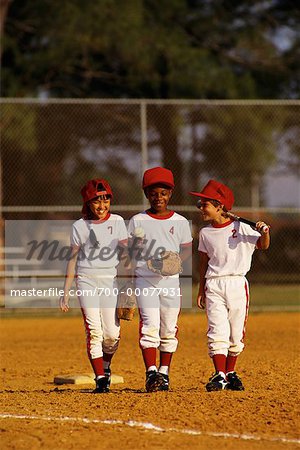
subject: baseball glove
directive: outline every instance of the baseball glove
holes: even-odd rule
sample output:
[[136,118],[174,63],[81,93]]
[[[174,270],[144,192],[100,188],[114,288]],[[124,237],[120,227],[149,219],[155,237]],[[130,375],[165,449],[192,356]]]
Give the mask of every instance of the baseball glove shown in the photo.
[[120,289],[118,297],[117,311],[117,315],[118,319],[127,320],[129,321],[133,319],[136,306],[136,299],[134,285],[131,281],[124,286],[124,287]]
[[177,274],[182,272],[182,262],[180,257],[178,253],[170,251],[163,251],[159,258],[152,258],[147,261],[147,266],[152,272],[160,274],[162,276],[169,276]]

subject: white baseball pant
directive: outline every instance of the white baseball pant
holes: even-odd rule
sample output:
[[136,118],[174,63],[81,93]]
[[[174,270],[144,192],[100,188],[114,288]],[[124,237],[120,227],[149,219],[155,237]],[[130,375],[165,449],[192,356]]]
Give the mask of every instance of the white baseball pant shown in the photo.
[[139,308],[140,318],[140,347],[143,349],[153,347],[157,348],[163,352],[168,352],[172,353],[176,351],[178,345],[177,332],[178,331],[177,322],[181,304],[180,287],[178,278],[167,278],[161,279],[159,283],[155,285],[151,284],[147,279],[140,277],[136,279],[136,291],[141,294],[136,296]]
[[249,289],[247,279],[243,276],[222,276],[222,277],[207,278],[205,287],[206,303],[206,311],[208,323],[208,333],[207,331],[209,355],[212,357],[217,354],[232,355],[236,356],[241,353],[244,347],[244,342],[245,328],[248,315],[249,301]]
[[[78,296],[84,321],[86,334],[87,352],[90,359],[102,357],[103,353],[114,354],[118,347],[120,336],[120,324],[116,312],[117,302],[116,287],[116,281],[114,277],[109,275],[105,276],[105,271],[101,270],[101,276],[94,276],[82,274],[77,276],[77,288],[81,295]],[[98,294],[94,295],[96,289]]]

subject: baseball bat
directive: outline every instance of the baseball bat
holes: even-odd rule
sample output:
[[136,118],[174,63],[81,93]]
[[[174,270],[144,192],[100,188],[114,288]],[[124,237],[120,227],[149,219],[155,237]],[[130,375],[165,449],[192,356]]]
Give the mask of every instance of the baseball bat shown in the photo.
[[[223,217],[227,217],[233,220],[236,220],[249,225],[254,228],[256,228],[256,222],[252,221],[248,220],[250,219],[243,218],[235,214],[230,212],[223,213]],[[262,231],[265,233],[269,230],[269,226],[265,225],[266,226],[262,227]],[[196,207],[200,209],[201,205],[201,200],[198,200]]]
[[[230,212],[227,212],[223,215],[231,219],[236,220],[249,225],[252,227],[256,228],[256,222],[251,221],[247,219],[241,217],[235,214]],[[265,234],[269,229],[270,228],[266,225],[262,227],[262,230]]]

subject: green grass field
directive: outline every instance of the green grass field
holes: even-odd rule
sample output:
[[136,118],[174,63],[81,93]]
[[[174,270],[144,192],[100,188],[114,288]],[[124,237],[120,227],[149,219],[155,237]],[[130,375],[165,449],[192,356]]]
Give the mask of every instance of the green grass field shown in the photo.
[[250,288],[250,300],[252,305],[259,306],[265,306],[269,305],[280,306],[290,305],[291,306],[300,306],[300,285],[286,284],[288,285],[261,285],[253,284]]
[[[272,285],[252,284],[250,287],[250,308],[255,309],[265,309],[267,310],[273,307],[274,309],[278,310],[282,309],[283,310],[287,309],[295,311],[300,310],[300,284],[276,284]],[[194,285],[193,288],[193,305],[196,305],[195,300],[197,295],[198,287]]]

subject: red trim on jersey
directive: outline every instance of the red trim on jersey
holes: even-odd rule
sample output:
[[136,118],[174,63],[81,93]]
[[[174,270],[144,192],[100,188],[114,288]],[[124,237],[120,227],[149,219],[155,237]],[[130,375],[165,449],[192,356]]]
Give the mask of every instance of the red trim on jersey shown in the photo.
[[86,317],[83,308],[81,308],[81,310],[84,322],[85,329],[86,335],[86,341],[88,357],[91,358],[90,349],[91,349],[90,340],[90,332],[88,324],[86,320]]
[[168,214],[164,216],[159,216],[151,213],[147,210],[148,211],[145,211],[147,215],[148,215],[153,218],[159,220],[165,220],[170,218],[174,215],[175,211],[170,211],[169,214]]
[[91,223],[95,224],[99,224],[105,222],[110,218],[111,214],[109,212],[106,217],[104,219],[92,220],[91,219]]
[[235,221],[233,220],[229,220],[231,221],[228,221],[222,224],[216,224],[212,223],[212,226],[215,228],[222,228],[226,227]]
[[128,239],[122,239],[124,240],[119,240],[119,243],[123,245],[123,244],[127,244],[128,243]]
[[180,296],[180,305],[178,314],[177,318],[176,329],[175,337],[178,341],[179,326],[178,328],[178,319],[181,313],[182,307],[182,291],[181,286],[179,286]]
[[[182,290],[181,285],[179,285],[180,299],[180,305],[178,315],[177,319],[181,313],[182,307],[183,296],[182,295]],[[178,323],[176,323],[176,329],[177,327],[176,336],[177,338],[178,330]]]
[[142,348],[140,342],[142,335],[142,331],[143,321],[141,316],[140,309],[139,310],[140,319],[139,324],[139,346],[141,350]]
[[241,341],[242,343],[244,340],[246,328],[246,325],[248,317],[249,305],[249,295],[248,286],[246,282],[245,281],[244,289],[245,287],[246,301],[246,310],[244,322],[243,329],[243,335]]
[[187,243],[184,243],[180,244],[180,247],[187,247],[192,246],[192,241],[191,241]]
[[96,377],[97,376],[104,375],[103,358],[103,357],[94,358],[94,360],[91,356],[91,335],[89,326],[87,322],[85,313],[84,312],[83,308],[81,308],[82,315],[83,317],[86,334],[87,353],[91,364],[94,371]]

